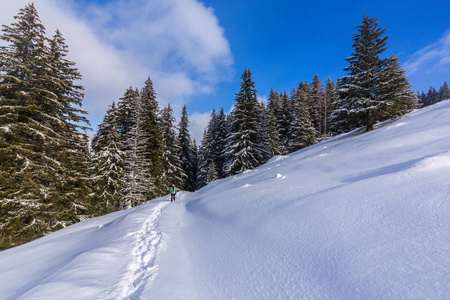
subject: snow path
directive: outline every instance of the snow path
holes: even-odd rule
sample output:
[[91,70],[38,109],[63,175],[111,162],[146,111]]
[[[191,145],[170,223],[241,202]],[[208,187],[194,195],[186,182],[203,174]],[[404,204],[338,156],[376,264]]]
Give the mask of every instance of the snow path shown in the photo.
[[127,269],[120,281],[115,284],[111,290],[106,292],[100,296],[100,299],[117,299],[118,295],[122,299],[140,299],[141,295],[146,283],[152,280],[155,275],[158,268],[155,262],[158,250],[162,240],[162,233],[156,229],[159,220],[164,210],[170,202],[163,202],[156,204],[151,214],[144,222],[142,226],[138,231],[127,234],[125,237],[134,236],[134,245],[131,252],[132,258],[126,269]]

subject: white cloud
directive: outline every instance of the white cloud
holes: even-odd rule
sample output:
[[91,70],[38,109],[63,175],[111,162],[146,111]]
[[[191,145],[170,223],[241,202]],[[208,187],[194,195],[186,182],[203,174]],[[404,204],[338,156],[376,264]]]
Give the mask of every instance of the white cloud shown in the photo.
[[[176,116],[181,111],[181,107],[195,95],[211,93],[224,74],[229,74],[232,58],[229,45],[213,11],[196,0],[139,0],[131,1],[121,0],[109,1],[101,6],[91,4],[87,7],[74,0],[59,1],[55,0],[36,0],[35,5],[47,32],[49,38],[58,27],[66,39],[69,50],[69,59],[75,62],[83,78],[82,84],[85,88],[85,99],[83,107],[89,111],[89,118],[96,124],[101,121],[109,104],[118,100],[129,86],[142,88],[146,79],[150,76],[154,84],[161,106],[171,103],[175,110]],[[0,12],[0,24],[8,24],[14,21],[13,16],[17,15],[19,9],[28,4],[29,0],[16,0],[3,3]],[[203,126],[204,122],[193,123],[192,127]]]
[[268,96],[264,95],[257,95],[257,98],[258,102],[261,102],[259,103],[264,102],[267,106],[268,102]]
[[211,116],[211,111],[203,113],[201,113],[197,112],[192,114],[189,118],[190,124],[189,129],[191,136],[191,138],[195,139],[197,143],[197,145],[200,145],[200,143],[203,137],[204,131],[210,120]]
[[107,43],[120,49],[134,57],[134,61],[147,67],[149,74],[152,78],[163,106],[169,101],[181,107],[187,97],[198,94],[211,93],[223,73],[228,70],[232,62],[230,48],[228,43],[213,11],[196,0],[155,0],[151,1],[141,0],[131,1],[117,0],[103,6],[92,6],[88,8],[89,14],[86,18],[93,28],[97,28],[97,34]]
[[443,35],[443,37],[436,42],[416,52],[404,65],[407,75],[412,75],[413,73],[420,72],[428,73],[430,72],[443,71],[445,67],[448,69],[450,62],[450,30]]

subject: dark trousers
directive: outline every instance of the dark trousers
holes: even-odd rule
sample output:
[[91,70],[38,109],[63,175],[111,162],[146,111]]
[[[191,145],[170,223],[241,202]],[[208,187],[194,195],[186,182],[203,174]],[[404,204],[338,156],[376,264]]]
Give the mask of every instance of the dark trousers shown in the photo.
[[171,196],[171,202],[174,202],[175,200],[175,196],[177,195],[172,193]]

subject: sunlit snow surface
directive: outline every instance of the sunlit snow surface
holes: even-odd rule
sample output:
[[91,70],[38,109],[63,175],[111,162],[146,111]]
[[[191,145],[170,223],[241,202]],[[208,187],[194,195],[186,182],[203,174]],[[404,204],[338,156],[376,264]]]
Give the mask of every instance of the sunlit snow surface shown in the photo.
[[0,299],[332,299],[449,299],[450,292],[450,100],[411,113],[396,122],[389,123],[370,133],[355,132],[339,136],[289,155],[275,157],[265,165],[243,174],[214,182],[195,193],[179,193],[177,202],[170,203],[168,197],[153,200],[141,206],[80,223],[25,245],[0,253]]

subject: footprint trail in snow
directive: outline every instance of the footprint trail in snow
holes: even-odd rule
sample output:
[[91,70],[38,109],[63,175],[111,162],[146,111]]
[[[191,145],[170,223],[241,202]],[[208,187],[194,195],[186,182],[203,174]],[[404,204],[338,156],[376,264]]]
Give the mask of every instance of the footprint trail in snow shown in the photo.
[[146,284],[156,273],[158,267],[155,263],[157,253],[162,240],[162,233],[156,230],[159,219],[163,211],[170,202],[163,201],[154,206],[153,211],[143,223],[142,227],[137,231],[129,234],[125,237],[134,236],[134,245],[131,252],[131,259],[124,274],[113,290],[108,293],[103,299],[127,299],[139,299]]

